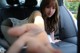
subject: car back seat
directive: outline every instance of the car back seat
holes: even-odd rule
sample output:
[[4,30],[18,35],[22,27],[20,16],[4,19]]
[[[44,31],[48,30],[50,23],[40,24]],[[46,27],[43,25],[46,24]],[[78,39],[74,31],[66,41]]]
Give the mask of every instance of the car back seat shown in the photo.
[[72,43],[77,44],[77,32],[78,32],[73,19],[71,18],[73,18],[69,12],[63,4],[62,3],[60,7],[59,5],[59,10],[60,20],[60,24],[59,29],[60,29],[59,31],[60,35],[60,39],[64,41],[66,41]]
[[[22,5],[21,6],[20,5],[15,7],[14,4],[19,4],[17,0],[15,0],[13,1],[13,0],[11,0],[9,1],[9,0],[6,0],[6,2],[8,2],[8,4],[9,5],[8,8],[2,8],[1,11],[2,14],[1,14],[2,18],[5,18],[3,20],[5,20],[11,18],[11,19],[15,19],[15,21],[14,21],[15,23],[18,22],[19,20],[24,20],[25,18],[28,18],[32,12],[37,9],[35,6],[35,5],[37,5],[37,1],[36,0],[33,0],[34,1],[30,0],[29,1],[27,0],[25,1],[25,4],[23,6]],[[4,27],[3,25],[1,25],[2,26],[1,29],[3,30],[1,31],[3,33],[2,36],[4,36],[4,37],[8,42],[10,42],[10,44],[14,41],[15,38],[11,38],[4,35],[8,35],[6,33],[7,28]],[[10,25],[11,24],[6,22],[5,25],[9,25],[12,26],[12,25]],[[32,3],[30,3],[32,1]],[[28,3],[28,5],[26,3]],[[2,22],[3,23],[4,21]],[[29,6],[29,5],[31,5]],[[18,20],[16,21],[16,20]],[[8,21],[9,22],[9,21]],[[11,40],[10,40],[11,39]]]

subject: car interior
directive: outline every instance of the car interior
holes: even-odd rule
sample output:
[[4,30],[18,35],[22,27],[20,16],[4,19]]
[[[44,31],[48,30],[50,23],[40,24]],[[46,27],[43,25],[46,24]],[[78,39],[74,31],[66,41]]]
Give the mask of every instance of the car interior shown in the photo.
[[[16,22],[21,22],[21,24],[18,25],[21,25],[25,23],[25,19],[27,21],[28,18],[33,11],[38,10],[39,10],[39,7],[41,6],[37,6],[38,1],[36,0],[25,0],[25,3],[24,1],[20,2],[19,0],[0,0],[0,46],[3,47],[7,52],[8,49],[17,38],[10,37],[7,33],[6,30],[7,32],[7,26],[13,27],[12,26],[16,25]],[[60,18],[59,21],[59,30],[58,28],[59,32],[55,35],[55,37],[59,37],[62,41],[58,42],[54,44],[51,43],[54,48],[58,48],[61,49],[62,53],[77,53],[77,36],[78,30],[74,22],[73,18],[67,9],[64,5],[64,4],[63,0],[58,0],[59,8],[59,14]],[[8,21],[6,23],[5,20],[7,20],[7,19],[11,19],[13,23],[9,23]],[[23,50],[22,48],[21,53],[26,53],[24,48]],[[23,21],[24,23],[22,23]]]

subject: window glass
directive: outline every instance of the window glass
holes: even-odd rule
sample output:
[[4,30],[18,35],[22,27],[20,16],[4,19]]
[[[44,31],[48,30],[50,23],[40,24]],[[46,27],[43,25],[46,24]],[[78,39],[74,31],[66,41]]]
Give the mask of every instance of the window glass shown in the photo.
[[40,4],[42,0],[37,0],[38,4],[37,2],[37,6],[40,6]]
[[67,8],[72,14],[75,18],[77,17],[77,13],[79,2],[79,0],[64,0],[64,4]]
[[73,2],[78,1],[76,2],[80,1],[80,0],[68,0],[68,2]]

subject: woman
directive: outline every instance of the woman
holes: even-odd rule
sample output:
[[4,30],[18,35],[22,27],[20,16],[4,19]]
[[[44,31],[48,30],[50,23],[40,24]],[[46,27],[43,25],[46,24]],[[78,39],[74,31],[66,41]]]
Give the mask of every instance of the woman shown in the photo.
[[[52,40],[50,40],[52,42],[53,39],[53,42],[56,42],[54,41],[54,33],[56,33],[57,30],[58,20],[59,19],[59,15],[58,15],[58,3],[57,0],[42,0],[41,5],[40,5],[40,11],[35,11],[31,14],[31,16],[29,17],[29,19],[28,19],[28,23],[33,23],[36,24],[48,33],[47,34],[51,35],[49,37],[51,36],[51,38],[50,39],[52,38]],[[22,25],[21,22],[18,23],[19,22],[13,19],[13,21],[12,22],[14,21],[15,23],[13,25],[15,25],[13,27],[18,25],[20,26],[19,24],[21,24]],[[10,23],[9,25],[12,27],[12,23],[11,23],[8,21]],[[14,42],[14,40],[9,43],[12,44]],[[6,34],[7,35],[7,32],[3,34]],[[10,27],[6,28],[9,29]],[[8,23],[5,21],[5,23]],[[27,23],[27,21],[25,21]],[[27,19],[26,20],[27,20]],[[3,23],[4,24],[4,23]],[[18,24],[17,23],[18,23]],[[12,38],[11,38],[12,39]],[[9,41],[10,41],[10,40]]]
[[[12,53],[13,52],[13,53],[18,53],[21,50],[21,47],[23,47],[26,44],[26,42],[28,42],[27,46],[31,46],[28,48],[29,50],[28,51],[33,53],[38,53],[39,52],[39,53],[53,53],[54,52],[55,53],[54,51],[56,50],[54,48],[52,48],[52,46],[50,45],[50,42],[48,40],[46,35],[46,33],[44,33],[46,31],[48,35],[48,34],[51,35],[51,38],[53,38],[53,42],[54,42],[54,34],[57,30],[58,19],[60,18],[58,17],[58,3],[57,3],[57,0],[42,0],[42,2],[41,2],[40,11],[35,11],[31,14],[31,16],[29,17],[29,19],[28,19],[28,23],[33,23],[39,26],[36,31],[33,26],[35,25],[33,25],[33,26],[31,25],[33,28],[30,28],[32,31],[30,31],[30,33],[28,33],[28,35],[23,35],[29,31],[25,31],[25,30],[27,30],[27,28],[25,29],[25,27],[19,28],[19,30],[18,30],[19,32],[17,32],[17,30],[14,31],[14,32],[12,32],[12,34],[9,34],[14,36],[16,36],[16,37],[19,36],[19,38],[13,44],[10,48],[9,50],[8,53]],[[38,28],[39,28],[40,31],[40,28],[43,30],[42,32],[43,33],[36,37],[36,35],[39,33],[36,33],[38,31]],[[40,48],[43,48],[41,50],[38,48],[40,51],[36,52],[37,51],[36,44],[38,42],[39,44],[37,44],[37,46],[40,46]],[[16,50],[15,51],[13,50],[16,47]],[[31,34],[34,34],[31,36]],[[27,41],[27,40],[30,40],[30,41]],[[24,33],[23,31],[25,31]],[[29,35],[30,37],[28,37]],[[45,43],[47,43],[46,45]],[[19,49],[18,47],[20,47]],[[31,49],[33,50],[31,51]],[[34,49],[36,49],[35,51]],[[43,52],[41,52],[43,50]],[[39,28],[39,27],[41,27]],[[29,30],[29,28],[28,29]],[[46,30],[44,31],[44,30]],[[42,35],[42,34],[44,34]],[[40,38],[40,37],[42,37]],[[19,43],[21,43],[19,44]],[[30,44],[30,43],[32,43]],[[50,48],[48,49],[48,48]],[[27,23],[27,22],[26,22]],[[28,26],[29,27],[29,26]],[[36,27],[36,26],[35,26]],[[16,28],[17,29],[17,28]],[[31,32],[32,32],[32,33]],[[18,34],[17,34],[18,33]],[[35,33],[36,33],[36,34]],[[17,36],[16,36],[17,35]],[[27,36],[27,37],[26,36]],[[17,46],[17,47],[16,47]],[[35,46],[35,47],[34,46]],[[30,48],[30,49],[29,48]],[[45,50],[44,50],[45,49]]]
[[[57,32],[58,26],[59,17],[58,4],[57,0],[42,0],[40,7],[40,11],[34,11],[29,18],[28,22],[31,23],[35,22],[35,21],[37,17],[35,16],[41,16],[44,21],[43,23],[45,24],[42,24],[46,27],[44,27],[46,32],[48,33],[46,34],[51,35],[48,37],[51,37],[54,43],[55,41],[54,42],[55,37],[54,39],[54,34]],[[40,22],[40,19],[38,19],[36,20]],[[57,41],[59,41],[58,39]],[[51,40],[51,42],[52,42],[52,41]]]
[[[9,34],[7,32],[8,29],[15,26],[19,26],[23,24],[30,22],[29,23],[36,23],[37,24],[38,23],[39,26],[46,30],[45,30],[49,36],[48,36],[51,42],[54,42],[55,43],[55,41],[54,40],[55,38],[54,38],[54,34],[56,34],[56,31],[57,31],[58,19],[59,19],[59,15],[58,15],[58,4],[56,0],[42,0],[41,5],[40,5],[40,10],[39,11],[35,11],[30,15],[30,17],[26,18],[27,19],[19,20],[15,18],[9,18],[9,19],[5,20],[2,22],[1,29],[2,29],[2,32],[4,36],[7,38],[7,40],[9,42],[9,44],[11,44],[17,39],[16,37],[9,36]],[[53,39],[51,40],[51,38]],[[12,40],[10,40],[11,38]],[[29,20],[27,21],[27,20]],[[44,27],[44,26],[46,26]],[[29,19],[28,19],[29,18]],[[53,41],[52,41],[53,40]]]

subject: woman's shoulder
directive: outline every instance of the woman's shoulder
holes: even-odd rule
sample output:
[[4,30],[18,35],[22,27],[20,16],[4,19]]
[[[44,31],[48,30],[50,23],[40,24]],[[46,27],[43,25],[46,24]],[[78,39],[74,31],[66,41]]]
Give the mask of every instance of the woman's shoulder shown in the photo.
[[42,16],[41,12],[38,10],[36,10],[32,12],[34,13],[32,14]]
[[36,10],[32,12],[38,13],[42,13],[38,10]]

